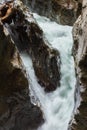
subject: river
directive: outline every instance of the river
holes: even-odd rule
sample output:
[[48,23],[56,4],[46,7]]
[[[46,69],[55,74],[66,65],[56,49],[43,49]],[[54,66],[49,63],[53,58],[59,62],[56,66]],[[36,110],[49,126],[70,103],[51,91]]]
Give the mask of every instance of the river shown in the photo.
[[45,36],[49,42],[52,47],[56,49],[60,52],[61,64],[61,86],[57,88],[54,92],[49,93],[45,93],[43,88],[38,84],[36,76],[33,68],[32,61],[27,54],[21,54],[22,58],[23,61],[27,71],[28,76],[29,74],[29,78],[31,93],[31,100],[35,105],[38,104],[41,108],[44,114],[45,122],[43,125],[38,128],[38,130],[66,130],[68,129],[68,125],[72,115],[74,107],[74,99],[75,83],[76,81],[75,76],[74,61],[72,55],[72,47],[73,43],[72,34],[72,28],[73,27],[60,25],[55,22],[49,20],[48,18],[40,16],[36,14],[33,14],[37,22],[42,29],[44,33]]

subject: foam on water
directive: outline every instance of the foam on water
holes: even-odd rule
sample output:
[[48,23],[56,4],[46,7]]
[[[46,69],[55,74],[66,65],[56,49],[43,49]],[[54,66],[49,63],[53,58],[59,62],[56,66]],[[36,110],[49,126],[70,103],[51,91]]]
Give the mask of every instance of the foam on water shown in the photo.
[[[34,14],[34,16],[36,19],[38,23],[43,30],[46,37],[50,43],[52,47],[58,49],[60,53],[61,61],[61,85],[60,87],[56,89],[56,91],[46,94],[41,86],[37,83],[37,79],[35,75],[32,63],[32,61],[27,54],[22,54],[22,59],[26,68],[28,75],[29,73],[30,86],[31,92],[31,101],[35,104],[41,105],[44,115],[44,117],[46,120],[44,124],[40,127],[39,126],[38,130],[67,130],[68,128],[68,124],[71,118],[72,113],[74,106],[74,96],[75,84],[75,80],[74,63],[73,58],[71,55],[71,51],[73,43],[72,36],[72,27],[59,25],[57,23],[53,22],[52,22],[48,19],[44,17],[42,17],[36,14]],[[34,95],[34,98],[32,98],[33,97]],[[37,102],[38,101],[40,102]]]

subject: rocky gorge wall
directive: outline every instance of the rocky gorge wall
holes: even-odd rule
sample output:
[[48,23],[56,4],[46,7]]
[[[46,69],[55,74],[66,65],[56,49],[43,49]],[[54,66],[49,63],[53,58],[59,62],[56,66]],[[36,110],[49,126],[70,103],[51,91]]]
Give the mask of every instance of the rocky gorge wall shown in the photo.
[[[11,38],[9,33],[5,26],[3,26],[0,22],[0,130],[25,130],[37,128],[43,121],[42,113],[39,107],[35,106],[32,103],[31,105],[29,94],[29,86],[28,79],[27,79],[23,64],[18,51],[14,43]],[[32,117],[31,115],[32,112]]]
[[[27,8],[22,5],[20,7],[20,0],[19,4],[15,4],[15,8],[9,8],[12,10],[8,10],[9,7],[2,8],[0,11],[0,39],[0,130],[33,130],[43,123],[43,116],[41,111],[39,107],[31,104],[29,94],[29,84],[28,80],[19,52],[24,51],[32,58],[32,60],[36,75],[41,86],[45,88],[45,91],[52,91],[56,89],[56,86],[60,84],[60,77],[61,79],[60,72],[60,60],[59,61],[59,66],[57,66],[57,58],[61,59],[60,58],[59,52],[54,49],[49,47],[48,42],[44,37],[43,32],[39,27],[32,16],[31,12],[28,12]],[[33,1],[27,1],[31,8],[40,14],[49,17],[62,24],[72,25],[75,22],[74,26],[73,31],[74,45],[73,49],[73,53],[75,61],[76,70],[76,74],[79,80],[79,85],[78,86],[81,92],[81,103],[74,118],[76,123],[73,123],[70,129],[75,130],[87,130],[87,88],[87,42],[87,28],[86,30],[87,22],[87,2],[84,0],[83,1],[82,15],[75,21],[80,12],[81,10],[81,0],[78,1],[79,7],[75,1],[70,1],[75,3],[75,8],[66,8],[65,4],[60,1],[51,1],[52,6],[50,8],[50,1],[44,1],[45,2],[39,0]],[[8,13],[3,14],[3,9]],[[9,16],[9,11],[11,12]],[[43,54],[45,50],[45,55]],[[51,12],[48,10],[51,9]],[[12,11],[15,10],[15,14],[14,11]],[[20,16],[19,17],[14,16]],[[49,9],[48,7],[49,4]],[[32,112],[32,117],[31,115]]]
[[76,72],[79,80],[79,86],[76,87],[79,87],[80,91],[80,96],[81,96],[79,100],[78,98],[77,101],[78,103],[78,100],[82,101],[80,102],[80,106],[78,106],[78,108],[75,114],[74,121],[73,125],[72,123],[72,128],[70,129],[75,130],[87,130],[87,1],[83,0],[83,3],[81,16],[79,16],[79,17],[75,23],[73,29],[73,34],[74,42],[73,53],[75,61],[76,68]]
[[74,23],[81,12],[82,2],[82,0],[47,0],[49,1],[45,0],[44,1],[42,0],[22,0],[25,4],[31,8],[31,10],[43,16],[45,16],[51,19],[52,20],[53,20],[60,24],[67,25],[73,25],[73,23]]

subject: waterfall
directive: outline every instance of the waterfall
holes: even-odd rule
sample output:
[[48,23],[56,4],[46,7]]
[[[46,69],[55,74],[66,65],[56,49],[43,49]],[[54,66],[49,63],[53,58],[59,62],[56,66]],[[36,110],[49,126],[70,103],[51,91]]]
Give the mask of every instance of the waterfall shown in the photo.
[[47,18],[46,17],[42,17],[36,14],[34,14],[34,16],[40,27],[43,29],[45,36],[48,40],[53,48],[55,48],[59,50],[61,59],[61,86],[59,87],[54,91],[50,93],[45,93],[43,88],[38,84],[33,67],[31,58],[26,54],[22,53],[21,55],[22,59],[27,71],[27,73],[29,76],[30,87],[31,93],[31,100],[34,105],[39,105],[41,108],[44,114],[45,122],[43,125],[38,128],[38,130],[66,130],[68,129],[68,125],[71,118],[74,106],[74,97],[75,83],[76,81],[75,76],[74,65],[74,61],[72,55],[71,56],[72,50],[73,41],[72,38],[72,27],[68,26],[63,26],[51,21]]

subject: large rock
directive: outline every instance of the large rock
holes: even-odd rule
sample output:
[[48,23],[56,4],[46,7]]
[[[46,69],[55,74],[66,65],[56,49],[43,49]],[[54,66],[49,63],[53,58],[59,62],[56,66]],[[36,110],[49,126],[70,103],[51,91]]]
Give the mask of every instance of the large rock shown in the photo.
[[38,126],[42,124],[43,120],[43,116],[41,111],[39,107],[32,104],[31,105],[29,94],[29,85],[23,65],[18,51],[11,37],[5,24],[0,23],[0,130],[33,130],[37,129]]
[[80,102],[80,106],[78,106],[78,109],[77,109],[75,117],[74,116],[75,122],[73,122],[72,126],[72,130],[87,130],[87,1],[83,0],[83,7],[81,16],[80,16],[74,25],[73,33],[74,39],[74,52],[73,52],[75,60],[76,66],[76,72],[79,79],[80,86],[76,86],[79,88],[80,88],[81,94],[81,99],[76,100],[78,101],[79,100],[82,102]]
[[67,25],[65,24],[69,25],[73,25],[73,23],[74,23],[81,12],[82,2],[82,0],[74,1],[76,0],[21,0],[28,5],[31,9],[31,10],[41,15],[48,17],[52,20],[54,20],[59,23],[62,24]]
[[21,51],[26,51],[32,59],[33,63],[33,65],[38,82],[42,85],[41,86],[45,88],[45,91],[52,91],[56,89],[60,84],[60,57],[58,51],[54,50],[51,46],[50,48],[48,41],[45,38],[43,32],[37,24],[28,8],[26,8],[19,0],[19,6],[15,4],[14,3],[14,7],[15,8],[9,9],[13,11],[11,11],[11,15],[8,16],[8,10],[7,8],[7,12],[4,17],[3,15],[1,18],[2,22],[7,28],[14,42],[17,46],[20,52]]
[[59,87],[60,85],[60,57],[58,51],[55,50],[48,45],[47,45],[48,43],[43,36],[43,32],[42,31],[37,25],[38,24],[32,23],[30,25],[30,35],[29,33],[30,42],[29,40],[30,46],[29,53],[31,54],[33,62],[33,64],[35,71],[37,78],[38,76],[38,81],[41,85],[41,86],[45,87],[45,91],[52,91],[56,89],[58,85]]

